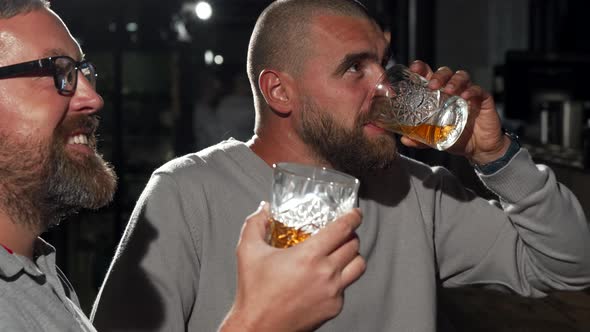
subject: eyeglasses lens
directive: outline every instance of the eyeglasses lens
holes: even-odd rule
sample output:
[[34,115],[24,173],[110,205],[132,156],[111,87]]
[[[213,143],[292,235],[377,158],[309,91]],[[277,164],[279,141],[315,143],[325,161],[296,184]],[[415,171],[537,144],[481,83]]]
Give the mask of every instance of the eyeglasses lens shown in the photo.
[[91,63],[87,62],[82,62],[80,65],[79,69],[87,80],[90,82],[93,87],[96,87],[96,72],[95,68]]
[[60,87],[60,90],[67,92],[73,92],[76,85],[77,73],[76,69],[75,64],[71,59],[67,58],[57,58],[54,63],[55,65],[55,71],[56,79]]

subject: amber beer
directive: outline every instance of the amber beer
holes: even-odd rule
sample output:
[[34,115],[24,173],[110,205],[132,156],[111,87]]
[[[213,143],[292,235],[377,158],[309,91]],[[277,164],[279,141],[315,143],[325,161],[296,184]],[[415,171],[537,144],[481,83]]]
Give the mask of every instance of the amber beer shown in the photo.
[[270,218],[270,229],[269,244],[275,247],[280,248],[287,248],[297,244],[304,241],[312,235],[299,229],[295,228],[286,226],[280,222],[273,218]]

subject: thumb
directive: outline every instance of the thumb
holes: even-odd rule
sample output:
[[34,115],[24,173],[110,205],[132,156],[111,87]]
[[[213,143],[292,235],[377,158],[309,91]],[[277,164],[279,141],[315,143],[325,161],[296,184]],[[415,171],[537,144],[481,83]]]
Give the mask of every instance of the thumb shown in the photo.
[[240,245],[243,242],[248,243],[260,241],[265,241],[266,236],[268,228],[268,223],[270,215],[269,203],[262,201],[257,211],[247,217],[242,227],[239,243]]

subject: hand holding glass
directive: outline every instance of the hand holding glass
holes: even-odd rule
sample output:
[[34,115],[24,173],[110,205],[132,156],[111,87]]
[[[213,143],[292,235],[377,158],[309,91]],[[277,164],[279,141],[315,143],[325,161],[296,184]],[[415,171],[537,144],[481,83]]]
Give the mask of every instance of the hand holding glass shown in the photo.
[[401,134],[439,150],[446,150],[458,140],[467,122],[468,114],[468,105],[465,100],[457,96],[451,96],[439,90],[431,90],[426,79],[400,64],[396,64],[387,69],[376,85],[371,106],[371,120],[378,126],[386,130]]
[[356,205],[359,180],[349,175],[335,170],[292,163],[280,163],[274,165],[271,206],[271,215],[269,244],[279,248],[287,248],[303,241],[317,232],[338,217],[352,209]]

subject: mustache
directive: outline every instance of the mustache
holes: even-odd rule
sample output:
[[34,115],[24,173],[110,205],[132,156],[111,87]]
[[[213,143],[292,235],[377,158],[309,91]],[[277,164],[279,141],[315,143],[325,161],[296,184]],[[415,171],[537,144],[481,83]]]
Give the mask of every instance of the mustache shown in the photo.
[[94,135],[95,134],[100,122],[97,116],[95,115],[90,115],[92,116],[84,117],[82,118],[77,121],[77,125],[78,127],[88,131],[90,133]]
[[68,121],[63,123],[59,130],[63,133],[69,133],[76,130],[80,130],[91,135],[95,134],[98,128],[100,121],[97,115],[91,115],[89,116],[85,115],[83,116],[75,117]]

